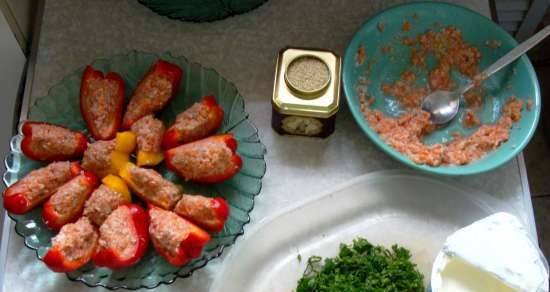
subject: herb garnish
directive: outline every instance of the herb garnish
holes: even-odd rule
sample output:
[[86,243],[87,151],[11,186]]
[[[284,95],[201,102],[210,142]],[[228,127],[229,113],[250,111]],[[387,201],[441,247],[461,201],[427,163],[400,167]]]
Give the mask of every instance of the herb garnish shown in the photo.
[[363,238],[356,238],[351,245],[340,244],[339,256],[332,258],[326,258],[323,266],[321,257],[313,256],[308,259],[308,264],[303,277],[299,280],[296,292],[420,292],[424,292],[423,276],[417,269],[416,265],[410,261],[411,255],[408,249],[394,245],[389,249],[379,246],[375,246]]

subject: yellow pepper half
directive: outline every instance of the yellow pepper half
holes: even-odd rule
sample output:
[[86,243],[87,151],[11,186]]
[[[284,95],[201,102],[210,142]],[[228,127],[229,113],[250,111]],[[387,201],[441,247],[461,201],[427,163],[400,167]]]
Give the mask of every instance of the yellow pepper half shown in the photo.
[[156,152],[138,151],[137,156],[137,165],[140,166],[153,166],[158,164],[162,161],[164,157],[162,152]]
[[120,168],[119,173],[120,178],[122,178],[132,189],[132,184],[133,184],[132,180],[132,176],[130,175],[129,170],[131,168],[136,167],[136,165],[130,162],[127,162]]
[[126,183],[120,177],[113,175],[108,175],[102,179],[102,183],[109,188],[120,194],[122,199],[123,199],[123,203],[130,203],[131,201],[131,194],[129,189]]
[[116,151],[112,151],[110,155],[111,159],[111,168],[110,173],[114,175],[118,174],[120,169],[127,163],[130,161],[130,157],[128,153],[124,153],[119,151],[114,150]]
[[133,152],[136,146],[136,136],[133,132],[129,131],[124,131],[126,132],[121,132],[117,133],[115,143],[115,150],[118,151],[129,154]]

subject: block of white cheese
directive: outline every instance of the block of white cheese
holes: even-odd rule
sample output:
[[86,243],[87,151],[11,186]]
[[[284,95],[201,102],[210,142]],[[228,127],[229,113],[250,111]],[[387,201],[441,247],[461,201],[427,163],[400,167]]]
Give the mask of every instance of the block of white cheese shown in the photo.
[[514,215],[501,212],[492,215],[463,228],[448,237],[432,268],[431,284],[432,292],[549,292],[548,264],[537,245],[533,243],[526,229]]

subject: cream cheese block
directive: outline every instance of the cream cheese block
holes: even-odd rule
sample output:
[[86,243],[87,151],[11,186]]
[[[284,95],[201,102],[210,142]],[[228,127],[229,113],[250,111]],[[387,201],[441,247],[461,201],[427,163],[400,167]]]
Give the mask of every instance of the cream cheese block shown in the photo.
[[459,230],[448,237],[441,251],[433,264],[431,282],[432,292],[549,292],[548,273],[548,263],[537,246],[531,239],[529,233],[516,217],[508,213],[501,212],[489,216]]

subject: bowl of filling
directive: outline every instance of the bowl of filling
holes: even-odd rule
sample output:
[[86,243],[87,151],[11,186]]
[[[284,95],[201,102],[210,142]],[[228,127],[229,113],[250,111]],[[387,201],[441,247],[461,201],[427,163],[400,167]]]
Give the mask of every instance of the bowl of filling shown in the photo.
[[354,36],[346,50],[343,62],[343,87],[350,109],[359,126],[373,142],[394,158],[412,167],[429,172],[448,175],[464,175],[484,172],[496,168],[513,158],[526,146],[533,134],[539,119],[541,105],[539,85],[532,65],[525,55],[469,91],[461,98],[459,113],[450,123],[438,126],[431,122],[429,113],[421,110],[421,103],[424,97],[435,90],[453,90],[467,82],[517,45],[516,41],[500,27],[489,19],[469,9],[450,4],[426,2],[400,5],[381,12],[365,23]]

